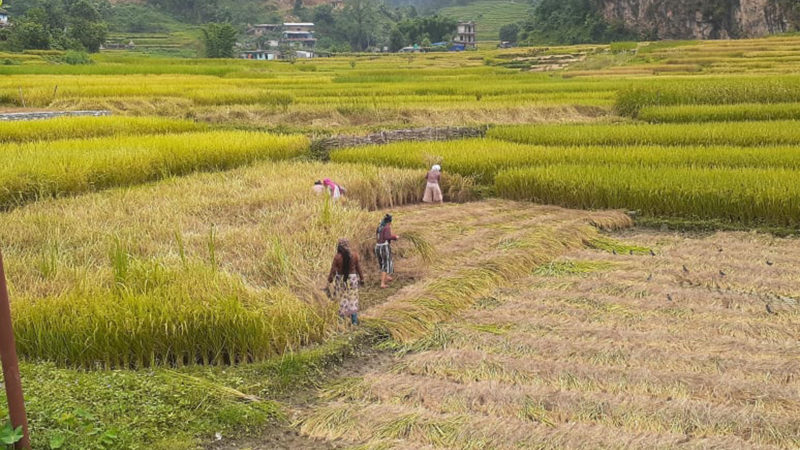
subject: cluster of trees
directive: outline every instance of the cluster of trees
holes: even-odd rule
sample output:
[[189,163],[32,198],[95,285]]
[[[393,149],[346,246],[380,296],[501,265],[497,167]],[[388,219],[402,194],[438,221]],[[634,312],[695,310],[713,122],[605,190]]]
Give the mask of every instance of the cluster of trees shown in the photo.
[[602,43],[615,41],[634,40],[638,38],[637,34],[626,28],[623,23],[609,23],[601,14],[600,4],[598,0],[540,0],[529,17],[518,23],[505,25],[501,28],[499,37],[501,41],[518,42],[526,44],[559,44]]
[[39,0],[25,3],[26,8],[17,10],[20,14],[6,37],[11,50],[41,49],[39,50],[55,49],[97,52],[106,39],[108,27],[103,19],[102,10],[107,3],[93,3],[88,0]]
[[230,58],[234,57],[234,47],[237,41],[238,33],[236,29],[231,24],[222,24],[212,23],[203,28],[203,40],[206,52],[205,56],[209,58]]
[[405,19],[397,23],[393,28],[391,32],[389,46],[391,51],[396,51],[410,44],[418,44],[424,47],[427,47],[436,42],[447,41],[451,38],[457,27],[457,21],[451,18],[435,16],[428,17],[418,17]]
[[229,23],[239,25],[253,22],[255,18],[265,22],[269,22],[278,17],[275,2],[266,2],[258,0],[146,0],[142,3],[158,11],[166,13],[184,22],[198,25],[212,22],[219,23]]
[[318,48],[335,51],[363,51],[369,48],[387,46],[394,51],[412,44],[423,45],[449,39],[456,27],[456,21],[438,16],[420,17],[412,6],[392,7],[380,0],[345,0],[342,10],[335,10],[329,3],[310,8],[303,7],[302,0],[296,0],[293,13],[299,20],[314,22],[317,36],[319,35]]

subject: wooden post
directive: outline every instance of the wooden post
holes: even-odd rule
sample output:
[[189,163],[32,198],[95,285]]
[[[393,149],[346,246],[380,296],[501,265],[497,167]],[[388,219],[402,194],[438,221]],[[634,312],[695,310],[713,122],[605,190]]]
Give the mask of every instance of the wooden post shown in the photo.
[[0,250],[0,355],[11,423],[15,429],[21,426],[23,430],[23,438],[15,444],[15,449],[30,449],[30,443],[27,420],[18,362],[12,326],[10,306],[3,264],[2,252]]

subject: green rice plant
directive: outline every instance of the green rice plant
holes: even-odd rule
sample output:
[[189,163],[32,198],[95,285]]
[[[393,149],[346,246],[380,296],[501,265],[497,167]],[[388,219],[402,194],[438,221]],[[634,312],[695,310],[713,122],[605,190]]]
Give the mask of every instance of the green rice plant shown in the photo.
[[685,105],[663,106],[651,106],[642,108],[638,114],[638,119],[652,123],[716,122],[721,121],[747,121],[796,120],[800,119],[800,103],[747,103],[745,104],[721,105]]
[[622,124],[503,126],[490,129],[487,136],[492,138],[527,144],[562,146],[579,145],[721,145],[742,146],[795,145],[800,143],[800,122],[788,121],[772,121],[770,122],[729,122],[702,124]]
[[639,44],[638,42],[623,41],[621,42],[614,42],[610,43],[610,50],[612,53],[616,53],[631,52],[636,50]]
[[42,198],[77,194],[117,186],[126,186],[204,170],[222,170],[266,159],[276,160],[293,158],[305,153],[310,145],[308,139],[301,136],[277,136],[265,133],[230,131],[104,138],[10,145],[2,148],[4,164],[0,171],[0,207],[7,209]]
[[642,53],[653,53],[666,50],[670,50],[686,46],[694,46],[701,43],[698,41],[688,41],[666,40],[661,41],[651,42],[645,44],[640,47],[639,52]]
[[[118,136],[152,134],[171,134],[205,130],[208,126],[190,121],[160,118],[140,117],[66,117],[52,119],[21,122],[0,122],[0,143],[44,141],[111,136]],[[0,152],[6,151],[0,146]]]
[[698,220],[716,219],[728,222],[750,225],[800,226],[800,176],[797,171],[781,169],[663,167],[656,170],[637,167],[610,167],[587,165],[557,165],[553,166],[512,169],[499,173],[495,179],[495,187],[499,195],[506,198],[590,209],[605,208],[621,208],[637,211],[644,216],[671,217]]

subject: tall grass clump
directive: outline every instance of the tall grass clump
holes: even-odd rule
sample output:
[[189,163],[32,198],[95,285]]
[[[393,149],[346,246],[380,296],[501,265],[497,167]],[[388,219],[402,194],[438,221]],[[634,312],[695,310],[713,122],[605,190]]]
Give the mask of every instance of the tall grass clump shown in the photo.
[[652,81],[645,84],[638,84],[620,90],[615,107],[618,114],[635,117],[642,108],[650,106],[660,106],[686,104],[729,104],[752,103],[780,103],[800,101],[800,76],[780,76],[732,77],[697,78],[690,81],[684,80]]
[[265,159],[277,160],[288,159],[305,153],[310,145],[308,139],[302,136],[280,136],[263,133],[234,131],[219,131],[170,135],[135,136],[31,143],[6,146],[3,150],[4,165],[0,169],[0,207],[6,209],[43,198],[77,194],[117,186],[126,186],[202,170],[222,170]]
[[488,137],[520,143],[557,146],[588,145],[723,145],[740,146],[795,145],[800,143],[800,122],[790,121],[775,121],[771,122],[728,122],[701,124],[613,124],[501,126],[488,131]]
[[[0,122],[0,143],[44,141],[111,136],[182,133],[207,129],[206,125],[187,120],[147,117],[64,117],[54,119],[17,122]],[[1,147],[0,152],[6,152]]]
[[797,171],[780,169],[664,167],[657,170],[639,167],[579,165],[553,165],[555,166],[512,169],[499,173],[495,180],[497,194],[505,198],[591,209],[604,208],[622,208],[639,211],[641,215],[705,220],[714,219],[740,224],[800,227],[800,175]]

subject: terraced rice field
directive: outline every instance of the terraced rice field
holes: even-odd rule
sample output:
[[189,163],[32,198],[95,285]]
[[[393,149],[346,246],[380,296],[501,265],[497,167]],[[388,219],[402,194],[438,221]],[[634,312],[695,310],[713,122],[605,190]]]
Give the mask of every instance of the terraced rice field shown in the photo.
[[798,385],[797,300],[776,294],[799,292],[795,242],[748,234],[722,233],[704,237],[687,237],[650,232],[625,232],[613,251],[574,249],[551,262],[538,266],[529,276],[477,297],[463,314],[433,329],[428,336],[400,347],[394,357],[362,361],[363,366],[321,389],[318,402],[302,411],[300,430],[311,437],[348,447],[539,448],[583,448],[589,445],[610,448],[672,448],[676,446],[742,448],[793,448],[800,444]]
[[[104,53],[84,67],[52,64],[48,52],[0,55],[12,62],[0,67],[0,108],[11,110],[109,109],[115,116],[0,124],[0,233],[35,447],[149,449],[367,446],[371,448],[651,447],[797,447],[800,434],[797,373],[798,291],[794,240],[800,226],[799,37],[790,35],[743,41],[640,43],[635,52],[615,53],[600,45],[407,55],[355,55],[293,62],[228,61],[149,57],[121,52]],[[363,326],[354,331],[339,320],[323,289],[336,240],[347,236],[362,256],[368,279],[362,290]],[[327,151],[323,144],[330,135],[361,135],[391,128],[469,126],[486,130],[486,137],[444,142],[404,142]],[[372,250],[375,228],[385,212],[395,213],[397,280],[391,290],[379,290]],[[436,162],[444,167],[445,206],[419,206],[426,169]],[[313,181],[329,177],[347,187],[345,200],[335,203],[311,192]],[[543,71],[536,61],[565,61],[564,68]],[[741,230],[693,236],[684,230]]]

